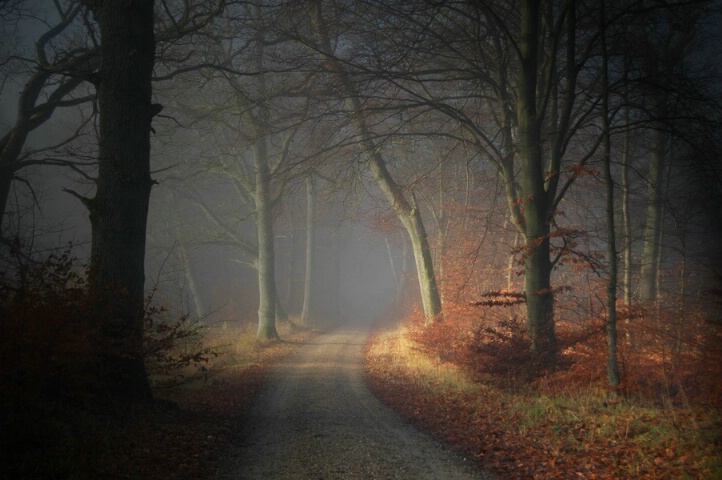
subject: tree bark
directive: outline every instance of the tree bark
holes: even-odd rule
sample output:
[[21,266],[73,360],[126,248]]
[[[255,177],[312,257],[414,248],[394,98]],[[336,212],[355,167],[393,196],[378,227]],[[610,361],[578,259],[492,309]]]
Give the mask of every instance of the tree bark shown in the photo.
[[14,176],[14,169],[12,165],[6,163],[0,159],[0,240],[3,240],[5,236],[3,226],[4,219],[11,187]]
[[602,65],[602,109],[604,178],[606,187],[606,213],[608,240],[607,245],[607,252],[609,264],[609,278],[607,284],[607,322],[606,326],[608,351],[607,360],[608,367],[607,369],[609,386],[617,387],[620,383],[620,376],[617,351],[617,311],[616,307],[617,295],[618,263],[617,259],[614,202],[614,183],[611,171],[611,151],[609,105],[608,62],[608,55],[606,43],[606,25],[604,1],[600,4]]
[[259,135],[254,145],[255,189],[256,218],[258,239],[258,269],[259,303],[257,339],[266,340],[278,338],[275,322],[277,301],[275,275],[274,241],[272,211],[271,176],[267,156],[265,138]]
[[648,182],[648,188],[647,211],[643,237],[644,243],[642,258],[640,285],[640,299],[644,302],[654,302],[657,298],[658,266],[661,253],[661,244],[660,246],[662,223],[662,189],[665,153],[664,149],[666,144],[664,134],[660,129],[654,133],[655,142],[650,159]]
[[[629,181],[631,137],[630,130],[627,128],[624,139],[622,157],[622,211],[624,230],[624,304],[630,306],[632,302],[632,228],[630,208],[630,188]],[[629,109],[625,108],[625,114],[626,124],[629,125]]]
[[[385,162],[373,145],[366,145],[367,151],[371,161],[370,166],[376,181],[392,206],[396,215],[404,227],[410,239],[414,256],[426,324],[441,320],[442,310],[440,295],[437,287],[432,258],[428,238],[418,206],[414,202],[413,206],[406,200],[401,189],[395,182],[386,168]],[[367,133],[364,137],[370,144],[373,144]],[[366,130],[360,124],[361,131]]]
[[291,215],[292,228],[291,237],[291,244],[289,252],[287,287],[285,298],[285,302],[289,311],[292,314],[299,314],[299,307],[302,307],[301,297],[300,261],[302,248],[301,235],[299,234],[300,228],[296,228],[296,221],[297,215]]
[[152,397],[144,364],[143,351],[144,287],[144,265],[147,217],[152,180],[150,176],[150,143],[151,121],[158,109],[151,104],[151,77],[154,64],[153,2],[145,0],[128,1],[95,1],[90,5],[100,30],[102,58],[97,93],[100,114],[99,127],[99,166],[96,195],[91,202],[92,245],[90,286],[101,308],[107,388],[111,395],[146,401]]
[[305,267],[304,298],[301,319],[302,323],[306,325],[310,324],[314,270],[315,254],[315,221],[316,197],[314,179],[311,173],[306,179],[306,195],[307,199],[306,218],[306,246]]
[[517,101],[519,155],[521,159],[521,169],[524,211],[524,231],[527,248],[525,254],[525,279],[527,314],[527,326],[532,342],[532,349],[541,352],[553,352],[556,348],[556,339],[554,325],[554,299],[551,286],[550,233],[549,216],[550,208],[549,195],[545,188],[546,175],[544,171],[541,139],[542,119],[537,110],[537,79],[539,72],[538,60],[540,4],[538,0],[527,0],[522,2],[520,49],[519,95]]

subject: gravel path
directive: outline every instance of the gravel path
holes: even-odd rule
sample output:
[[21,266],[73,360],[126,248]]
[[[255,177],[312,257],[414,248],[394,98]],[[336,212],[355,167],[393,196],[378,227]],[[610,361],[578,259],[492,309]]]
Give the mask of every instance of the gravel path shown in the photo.
[[490,478],[466,465],[462,458],[407,424],[393,412],[378,401],[367,389],[363,378],[362,349],[368,330],[344,328],[315,338],[283,361],[271,376],[268,389],[262,394],[254,408],[246,429],[244,445],[233,458],[224,463],[224,471],[213,477],[219,479],[486,479]]

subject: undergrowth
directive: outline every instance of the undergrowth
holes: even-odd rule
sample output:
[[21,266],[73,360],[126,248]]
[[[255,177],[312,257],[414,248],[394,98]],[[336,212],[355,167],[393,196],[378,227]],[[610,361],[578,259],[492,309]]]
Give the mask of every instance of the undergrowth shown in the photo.
[[[220,426],[209,424],[221,411],[238,412],[243,399],[255,392],[260,384],[256,379],[260,363],[270,352],[282,352],[287,345],[277,344],[257,345],[253,325],[208,324],[154,304],[155,289],[148,294],[144,322],[145,365],[157,401],[150,404],[129,404],[109,398],[97,386],[101,383],[96,366],[102,357],[100,349],[98,319],[91,314],[93,301],[88,292],[84,270],[76,266],[69,250],[36,262],[18,256],[16,268],[0,275],[0,456],[0,478],[111,478],[130,471],[137,472],[126,478],[158,478],[159,472],[153,464],[160,462],[171,470],[184,468],[185,463],[198,463],[187,450],[185,459],[176,450],[186,448],[198,451],[210,446],[199,444]],[[212,385],[223,399],[208,397],[192,409],[203,412],[214,405],[218,412],[210,412],[202,419],[177,408],[186,402],[190,392],[206,392]],[[246,377],[253,385],[244,384],[244,392],[223,391],[224,382],[236,382]],[[277,327],[283,336],[300,328],[288,322]],[[188,426],[188,431],[180,432],[173,422]],[[161,471],[162,478],[172,478]]]
[[[621,388],[611,389],[606,386],[606,343],[598,325],[592,323],[584,328],[563,324],[559,330],[560,356],[553,365],[529,354],[523,325],[509,312],[488,311],[487,322],[475,315],[446,316],[445,322],[425,327],[419,313],[411,314],[398,329],[379,330],[367,346],[366,357],[369,382],[375,393],[416,424],[431,431],[458,447],[470,458],[504,478],[520,479],[599,478],[709,479],[722,478],[722,424],[719,407],[719,363],[710,356],[712,342],[698,335],[674,358],[650,323],[641,316],[623,326],[621,339],[634,338],[621,348],[625,381]],[[702,322],[698,329],[711,328]]]

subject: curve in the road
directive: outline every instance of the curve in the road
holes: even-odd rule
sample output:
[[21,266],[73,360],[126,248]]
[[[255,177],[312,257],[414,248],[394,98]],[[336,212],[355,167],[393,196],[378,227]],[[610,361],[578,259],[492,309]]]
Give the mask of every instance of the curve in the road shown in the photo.
[[378,401],[366,387],[363,374],[362,349],[368,330],[347,328],[317,337],[285,359],[271,375],[268,388],[259,398],[249,419],[243,448],[225,464],[224,469],[216,478],[229,479],[476,479],[489,477],[465,463],[461,457],[407,424],[397,415]]

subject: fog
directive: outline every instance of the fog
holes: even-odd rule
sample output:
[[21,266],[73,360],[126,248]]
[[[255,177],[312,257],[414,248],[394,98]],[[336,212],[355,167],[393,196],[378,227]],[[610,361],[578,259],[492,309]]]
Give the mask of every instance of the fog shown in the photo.
[[[238,447],[280,472],[301,472],[258,449],[266,443],[283,459],[308,464],[295,447],[308,446],[313,466],[355,476],[334,453],[358,452],[359,472],[437,475],[436,462],[394,467],[395,452],[357,449],[360,444],[396,443],[418,463],[421,451],[409,437],[390,439],[385,418],[371,419],[382,441],[345,434],[383,407],[362,394],[366,380],[388,405],[397,405],[466,449],[465,464],[480,462],[504,474],[622,478],[630,473],[703,475],[720,468],[710,452],[719,450],[718,411],[722,317],[722,67],[720,0],[553,1],[225,0],[0,0],[0,410],[0,432],[7,428],[11,478],[104,477],[129,469],[153,478],[198,477],[222,471],[225,460],[251,474]],[[277,437],[253,433],[257,424]]]
[[[210,22],[199,38],[163,40],[157,47],[152,100],[164,108],[153,120],[151,176],[155,182],[151,195],[146,252],[146,289],[155,289],[158,301],[209,322],[253,323],[258,315],[259,198],[271,204],[276,292],[280,309],[294,319],[301,315],[304,299],[308,218],[312,218],[313,253],[309,323],[320,325],[372,321],[398,298],[401,283],[418,284],[409,238],[425,241],[440,285],[461,301],[474,301],[483,291],[507,288],[523,289],[518,247],[523,240],[523,218],[513,218],[524,199],[521,166],[494,157],[513,147],[502,143],[495,101],[473,103],[489,94],[473,78],[467,85],[450,71],[424,86],[423,95],[437,96],[439,104],[429,110],[413,90],[384,80],[386,69],[362,62],[384,62],[393,46],[365,31],[354,32],[355,17],[374,13],[349,11],[334,21],[347,22],[350,29],[332,40],[336,50],[320,52],[338,64],[330,68],[309,45],[314,25],[284,24],[283,9],[263,13],[229,9],[223,22]],[[64,97],[64,103],[28,134],[2,222],[4,238],[18,238],[32,256],[70,246],[80,265],[89,262],[91,230],[84,202],[95,195],[98,114],[92,82],[84,82]],[[656,239],[665,251],[655,262],[670,273],[684,267],[682,289],[675,274],[658,275],[665,292],[702,288],[710,258],[719,224],[719,167],[709,156],[717,139],[706,119],[719,113],[689,102],[701,123],[678,122],[668,128],[680,134],[664,163],[664,240]],[[563,186],[553,218],[554,283],[574,286],[579,299],[595,288],[594,276],[606,275],[603,253],[608,236],[601,184],[598,111],[567,132],[569,141],[559,174]],[[629,270],[641,269],[650,184],[648,179],[654,160],[655,129],[640,115],[627,123],[643,122],[631,141],[620,134],[626,128],[620,115],[614,118],[612,149],[618,219],[621,212],[623,168],[632,167],[624,189],[630,228],[622,248],[629,249]],[[0,95],[0,136],[5,136],[27,112],[18,111],[18,97],[37,71],[34,45],[59,15],[49,10],[21,11],[3,26],[3,55],[7,56]],[[65,62],[62,52],[90,51],[97,46],[97,32],[79,19],[44,46],[48,61]],[[581,58],[578,110],[586,112],[585,98],[599,93],[581,81],[596,76],[596,62]],[[33,108],[40,109],[70,76],[57,75],[45,84]],[[707,43],[679,64],[711,62],[720,54]],[[359,77],[343,92],[333,75],[342,67]],[[582,274],[557,262],[566,254],[588,266]],[[158,11],[156,32],[177,28],[164,12]],[[308,178],[315,178],[314,209],[308,211]],[[266,15],[281,15],[273,28],[286,28],[285,36],[268,27]],[[447,93],[469,88],[468,104]],[[700,24],[700,35],[719,35],[715,28]],[[436,58],[421,51],[417,60],[422,65]],[[254,32],[268,36],[267,43],[254,43]],[[423,223],[424,230],[412,232],[412,218]],[[712,83],[699,93],[719,95]],[[470,70],[465,58],[458,58],[460,71]],[[419,289],[414,287],[411,300],[419,305]],[[266,168],[271,173],[262,182],[257,175]],[[379,45],[359,41],[365,34]],[[643,104],[649,92],[636,92]]]

